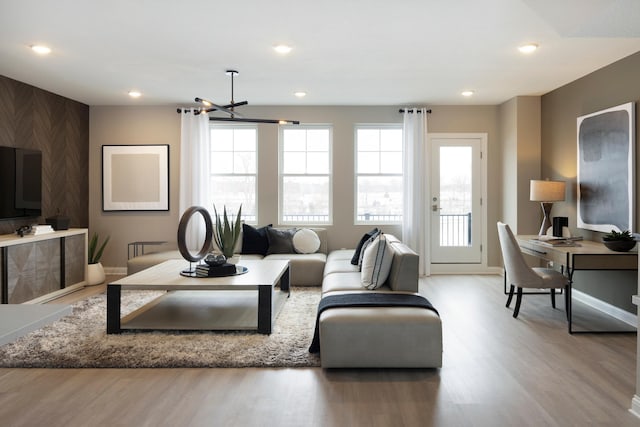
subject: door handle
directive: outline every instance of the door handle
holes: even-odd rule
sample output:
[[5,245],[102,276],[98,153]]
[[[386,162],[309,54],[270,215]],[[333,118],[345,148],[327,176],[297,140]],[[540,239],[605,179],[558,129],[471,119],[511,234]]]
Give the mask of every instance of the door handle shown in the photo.
[[434,212],[438,212],[439,209],[437,204],[433,204],[432,207],[432,211]]

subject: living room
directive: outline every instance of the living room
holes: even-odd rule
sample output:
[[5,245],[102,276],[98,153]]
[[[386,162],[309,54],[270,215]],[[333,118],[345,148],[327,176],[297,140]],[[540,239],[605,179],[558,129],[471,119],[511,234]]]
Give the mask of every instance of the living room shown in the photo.
[[[547,90],[536,89],[516,93],[493,104],[461,99],[457,103],[435,102],[418,97],[388,104],[294,104],[261,103],[240,107],[246,117],[288,117],[304,123],[331,124],[333,131],[333,222],[326,226],[331,249],[350,248],[375,224],[354,225],[354,125],[365,123],[402,124],[399,108],[425,104],[432,110],[428,118],[429,133],[483,133],[487,135],[485,261],[467,269],[481,285],[486,278],[501,274],[502,259],[495,223],[500,220],[510,224],[518,234],[537,234],[541,218],[539,204],[529,200],[529,180],[543,178],[562,179],[568,182],[567,200],[553,204],[553,216],[568,216],[570,230],[586,239],[599,240],[602,234],[576,228],[576,117],[640,99],[637,76],[640,71],[640,43],[636,34],[628,37],[627,53],[606,64],[599,64],[575,78]],[[102,260],[109,274],[124,274],[127,260],[127,244],[138,239],[175,242],[179,213],[180,117],[175,108],[190,106],[194,93],[185,91],[184,102],[140,105],[134,100],[103,104],[80,103],[77,97],[28,83],[34,76],[0,70],[0,126],[3,130],[0,146],[20,146],[16,135],[30,135],[29,146],[40,145],[55,158],[45,190],[43,217],[55,214],[58,208],[71,218],[71,224],[111,238]],[[441,412],[440,417],[430,414],[434,422],[472,424],[469,414],[482,414],[482,398],[445,385],[446,373],[434,384],[430,373],[390,372],[309,373],[303,370],[268,370],[204,373],[196,370],[181,372],[115,372],[113,377],[93,370],[45,372],[2,369],[3,378],[11,380],[12,399],[27,399],[16,391],[21,380],[36,383],[42,375],[50,391],[68,375],[96,396],[96,401],[83,397],[85,418],[98,404],[100,390],[86,385],[96,379],[116,388],[130,374],[141,391],[158,386],[169,389],[176,380],[174,397],[195,385],[202,396],[189,395],[197,402],[211,403],[210,386],[220,398],[225,389],[214,382],[243,384],[228,387],[239,393],[250,393],[254,383],[265,394],[274,383],[288,394],[316,392],[312,426],[350,421],[359,426],[367,418],[331,418],[322,412],[335,399],[345,400],[335,408],[345,411],[376,411],[363,403],[365,391],[356,384],[378,383],[380,392],[393,396],[397,387],[407,394],[440,388],[452,394],[438,397],[447,403],[456,402],[458,415],[447,417],[447,407],[407,408],[415,399],[390,397],[396,406],[383,408],[396,416],[404,410],[415,416],[403,421],[408,426],[430,411]],[[163,144],[169,145],[170,200],[169,211],[116,213],[102,211],[102,145]],[[278,125],[258,125],[258,225],[278,224]],[[575,273],[576,288],[632,314],[637,312],[629,297],[637,293],[637,272],[615,272],[616,289],[599,285],[612,282],[610,272]],[[537,340],[563,340],[561,335],[546,335],[537,323],[528,332],[511,324],[514,320],[500,299],[491,316],[503,315],[504,334],[513,337],[538,334]],[[216,69],[234,65],[241,60],[231,54],[234,64],[216,64],[207,82],[201,85],[203,95],[227,97],[227,77]],[[452,370],[468,363],[455,350],[466,348],[459,341],[450,325],[445,364]],[[609,363],[606,339],[628,356],[630,345],[607,335],[582,339],[581,346],[591,352],[590,339],[602,345],[602,365]],[[578,416],[569,411],[563,420],[549,419],[546,411],[537,412],[532,425],[563,425],[575,423]],[[447,283],[433,296],[440,301],[449,286],[451,300],[476,293],[467,289],[460,291],[455,283]],[[250,101],[258,94],[242,85],[255,71],[245,67],[235,84]],[[634,422],[620,411],[618,400],[608,415],[622,425]],[[549,304],[546,297],[542,303],[531,302],[531,317],[544,317]],[[11,233],[26,221],[0,222],[2,234]],[[521,418],[498,412],[493,422],[506,425]],[[600,387],[609,393],[627,395],[627,409],[636,390],[610,391],[611,383]],[[199,409],[198,416],[175,424],[203,424],[207,413]],[[384,231],[401,237],[400,225],[383,225]],[[253,416],[269,414],[264,404],[257,404]],[[545,377],[544,389],[552,388],[557,379]],[[392,415],[386,414],[378,423],[389,426]],[[289,382],[304,384],[304,390],[282,384]],[[144,420],[141,409],[135,408],[138,424]],[[469,375],[481,366],[463,367]],[[518,413],[529,409],[509,403]],[[561,324],[562,316],[554,316],[554,326]],[[463,282],[455,268],[451,277]],[[566,407],[576,403],[564,395]],[[466,327],[461,317],[454,326]],[[207,88],[215,81],[219,91]],[[515,350],[502,342],[508,354]],[[543,399],[537,400],[541,406],[551,405]],[[577,407],[588,406],[589,401],[581,401]],[[350,386],[360,394],[350,396]],[[605,417],[596,419],[595,424],[602,424]],[[159,403],[146,401],[149,408]],[[511,362],[519,356],[507,355]],[[207,380],[194,381],[200,375]],[[464,416],[465,403],[470,410]]]

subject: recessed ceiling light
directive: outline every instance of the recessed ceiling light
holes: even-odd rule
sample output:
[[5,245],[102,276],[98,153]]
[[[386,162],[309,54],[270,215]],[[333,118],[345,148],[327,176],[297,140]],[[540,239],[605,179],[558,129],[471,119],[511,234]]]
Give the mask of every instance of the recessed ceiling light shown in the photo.
[[538,46],[539,45],[532,43],[528,43],[530,44],[525,44],[518,47],[518,49],[521,53],[528,54],[532,53],[537,50]]
[[471,97],[474,93],[474,91],[468,90],[461,92],[461,95],[467,97]]
[[34,45],[30,46],[33,51],[39,54],[44,55],[48,54],[52,51],[51,50],[49,47],[42,45]]
[[304,91],[297,91],[293,94],[297,97],[300,98],[306,97],[305,96],[308,94]]
[[133,98],[138,98],[142,95],[141,92],[134,90],[128,92],[129,96]]
[[293,47],[284,44],[280,44],[273,47],[273,49],[278,53],[283,54],[287,54],[291,52],[292,48]]

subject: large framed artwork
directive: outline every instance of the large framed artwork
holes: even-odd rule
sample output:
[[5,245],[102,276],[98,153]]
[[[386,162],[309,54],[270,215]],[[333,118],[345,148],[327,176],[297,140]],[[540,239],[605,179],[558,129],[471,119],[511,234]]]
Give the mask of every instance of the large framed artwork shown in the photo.
[[635,105],[631,102],[577,118],[577,180],[578,184],[577,203],[577,224],[578,228],[604,232],[629,230],[634,231],[635,197]]
[[102,145],[102,180],[103,194],[102,205],[103,211],[169,211],[169,145]]

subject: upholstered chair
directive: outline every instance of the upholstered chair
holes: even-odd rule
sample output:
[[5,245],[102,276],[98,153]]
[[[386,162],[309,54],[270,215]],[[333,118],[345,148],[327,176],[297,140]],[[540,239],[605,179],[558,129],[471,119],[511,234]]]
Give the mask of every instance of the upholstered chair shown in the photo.
[[567,317],[569,317],[571,300],[569,283],[569,279],[561,273],[553,269],[547,268],[530,267],[526,262],[518,244],[509,226],[499,221],[497,224],[499,239],[503,257],[506,279],[510,286],[509,296],[507,300],[506,307],[510,306],[514,293],[517,289],[516,303],[513,314],[514,319],[518,316],[524,288],[549,289],[551,297],[552,307],[555,308],[555,289],[565,289],[565,306]]

